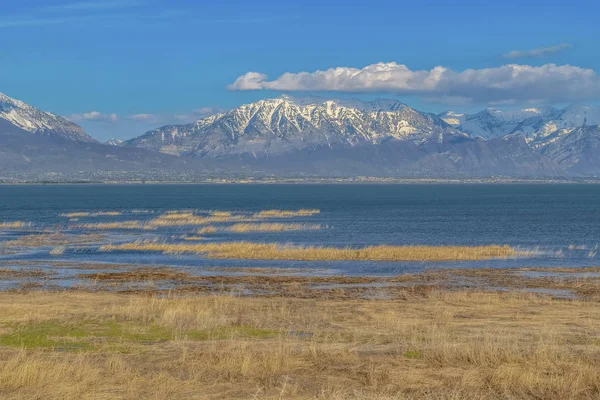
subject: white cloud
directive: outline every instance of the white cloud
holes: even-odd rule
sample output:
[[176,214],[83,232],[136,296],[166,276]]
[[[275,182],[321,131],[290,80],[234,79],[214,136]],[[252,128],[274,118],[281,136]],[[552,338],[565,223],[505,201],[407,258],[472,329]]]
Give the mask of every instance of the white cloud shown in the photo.
[[92,111],[80,114],[75,114],[71,115],[70,120],[75,121],[89,121],[110,122],[118,122],[118,115],[114,113],[107,114],[96,111]]
[[265,74],[249,72],[239,77],[228,88],[235,91],[256,90],[299,91],[373,92],[423,96],[430,99],[452,99],[467,102],[489,103],[496,102],[526,102],[535,101],[566,102],[600,98],[600,80],[593,70],[567,65],[546,64],[538,67],[526,65],[509,64],[493,68],[471,69],[458,72],[444,67],[438,66],[430,70],[411,70],[405,65],[393,62],[372,64],[361,69],[345,67],[333,68],[323,71],[293,73],[287,72],[270,82]]
[[571,47],[571,45],[567,43],[562,43],[554,46],[544,47],[527,50],[522,51],[518,50],[514,50],[507,53],[502,56],[507,59],[528,58],[533,58],[540,57],[559,52],[566,49]]
[[138,121],[150,121],[156,119],[156,116],[152,114],[136,114],[129,117],[130,119]]

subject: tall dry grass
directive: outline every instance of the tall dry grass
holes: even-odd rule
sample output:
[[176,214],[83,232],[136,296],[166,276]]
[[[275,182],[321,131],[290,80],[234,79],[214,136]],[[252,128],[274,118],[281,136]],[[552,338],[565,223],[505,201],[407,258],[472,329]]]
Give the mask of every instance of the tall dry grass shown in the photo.
[[19,221],[13,221],[9,222],[0,222],[0,229],[16,229],[29,227],[32,224],[27,222]]
[[206,234],[210,234],[215,233],[218,231],[217,227],[213,226],[208,226],[201,228],[196,232],[201,235]]
[[146,226],[153,227],[171,227],[184,226],[207,225],[215,223],[221,223],[246,220],[246,217],[238,215],[222,216],[224,215],[213,216],[215,215],[207,216],[198,216],[192,213],[182,213],[180,214],[165,214],[150,220],[146,223]]
[[[553,300],[536,295],[444,291],[400,301],[353,300],[349,301],[237,298],[233,297],[157,298],[109,293],[54,293],[0,294],[0,398],[89,399],[173,398],[214,399],[280,398],[293,399],[393,399],[414,398],[437,399],[597,399],[600,395],[600,350],[598,346],[600,311],[597,303]],[[78,343],[89,347],[53,350],[54,343]],[[35,338],[20,347],[19,338]]]
[[221,227],[209,226],[204,227],[198,230],[198,234],[207,234],[216,233],[220,231],[223,232],[242,233],[257,232],[278,232],[289,231],[312,230],[317,230],[321,229],[321,225],[315,224],[285,223],[237,223],[230,226]]
[[289,231],[312,230],[317,230],[321,229],[321,225],[316,224],[284,223],[237,223],[225,229],[229,232],[237,233],[258,232],[276,232]]
[[296,211],[284,210],[272,209],[274,210],[263,210],[253,215],[254,219],[279,218],[290,218],[297,217],[312,216],[320,213],[320,209],[301,209]]
[[93,217],[112,216],[118,216],[122,215],[122,213],[117,211],[98,211],[94,212],[77,212],[65,213],[61,214],[62,217],[71,218]]
[[24,235],[10,241],[5,242],[3,245],[7,247],[33,247],[50,246],[74,244],[87,244],[96,243],[105,239],[104,235],[96,234],[69,235],[60,233],[44,233],[42,234]]
[[286,260],[308,260],[312,261],[327,260],[361,260],[384,261],[439,261],[462,260],[478,260],[498,258],[506,258],[520,254],[508,246],[493,245],[474,247],[448,246],[373,246],[355,249],[347,248],[318,247],[281,245],[265,243],[237,242],[194,244],[176,244],[140,241],[126,244],[101,246],[101,251],[155,251],[171,253],[191,253],[204,254],[209,258],[240,259]]
[[132,220],[127,221],[103,222],[95,223],[91,223],[77,224],[73,227],[79,229],[98,230],[115,230],[122,229],[126,230],[133,229],[152,229],[148,226],[142,221]]

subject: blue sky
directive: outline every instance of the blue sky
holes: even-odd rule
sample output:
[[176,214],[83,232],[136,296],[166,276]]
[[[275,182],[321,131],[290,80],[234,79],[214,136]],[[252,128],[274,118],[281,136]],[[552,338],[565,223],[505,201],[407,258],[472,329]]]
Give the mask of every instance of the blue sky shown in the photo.
[[[101,140],[111,137],[129,138],[166,123],[191,122],[204,114],[283,93],[296,92],[326,97],[397,98],[418,109],[437,113],[450,108],[471,111],[490,105],[513,107],[541,103],[597,102],[600,98],[599,70],[600,4],[596,1],[450,1],[282,1],[102,0],[21,0],[17,2],[3,1],[0,17],[1,52],[0,57],[0,92],[76,120],[86,131]],[[528,69],[501,69],[510,63],[532,68]],[[329,73],[315,73],[332,68],[339,68]],[[277,79],[287,72],[287,78]]]

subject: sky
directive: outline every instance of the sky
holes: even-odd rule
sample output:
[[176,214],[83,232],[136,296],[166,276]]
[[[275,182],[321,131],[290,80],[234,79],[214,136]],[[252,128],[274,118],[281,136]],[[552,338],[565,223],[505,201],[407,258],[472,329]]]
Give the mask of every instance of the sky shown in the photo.
[[365,1],[177,0],[2,0],[0,18],[0,92],[38,107],[70,118],[99,140],[132,138],[161,125],[190,123],[206,115],[281,94],[314,95],[329,98],[394,98],[422,111],[441,112],[448,109],[473,112],[485,107],[512,108],[543,104],[560,106],[572,103],[598,103],[600,99],[600,22],[600,1],[478,0]]

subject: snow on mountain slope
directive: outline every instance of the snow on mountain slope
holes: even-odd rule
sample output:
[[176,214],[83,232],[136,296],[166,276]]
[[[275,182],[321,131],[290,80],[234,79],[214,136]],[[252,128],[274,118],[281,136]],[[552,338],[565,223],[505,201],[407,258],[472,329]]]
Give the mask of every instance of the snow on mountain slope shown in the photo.
[[541,154],[557,163],[563,169],[580,174],[586,175],[592,173],[597,175],[600,171],[600,127],[597,125],[583,125],[572,130],[567,134],[557,136],[551,140],[547,140],[544,145],[539,148]]
[[0,118],[23,130],[34,134],[74,141],[95,143],[97,141],[86,134],[81,127],[57,115],[39,110],[21,101],[13,99],[1,93],[0,94]]
[[450,125],[454,127],[459,127],[464,122],[465,118],[467,115],[462,113],[458,113],[453,111],[447,111],[438,115],[440,118]]
[[554,108],[545,107],[543,108],[531,108],[505,111],[497,109],[489,108],[475,114],[462,114],[449,111],[438,115],[445,121],[456,128],[473,136],[480,137],[487,139],[495,137],[500,137],[512,133],[518,125],[529,118],[536,117],[544,118],[556,112]]
[[116,146],[120,146],[123,142],[124,141],[116,138],[112,138],[104,142],[105,145]]
[[244,105],[225,113],[213,115],[188,125],[165,126],[128,141],[124,145],[143,147],[171,154],[190,155],[213,158],[235,154],[250,154],[254,156],[270,156],[302,149],[343,144],[351,146],[364,143],[377,144],[390,138],[421,143],[432,140],[440,143],[445,135],[468,137],[432,114],[419,112],[395,100],[376,100],[369,102],[354,100],[328,100],[312,98],[297,98],[283,96]]
[[571,133],[576,129],[580,127],[600,125],[600,106],[589,106],[573,105],[561,110],[557,110],[551,114],[545,117],[536,117],[527,119],[517,126],[512,133],[519,134],[525,137],[532,147],[537,148],[544,147],[562,137]]

